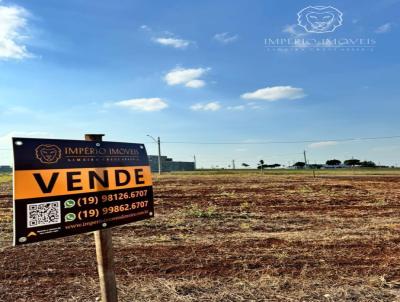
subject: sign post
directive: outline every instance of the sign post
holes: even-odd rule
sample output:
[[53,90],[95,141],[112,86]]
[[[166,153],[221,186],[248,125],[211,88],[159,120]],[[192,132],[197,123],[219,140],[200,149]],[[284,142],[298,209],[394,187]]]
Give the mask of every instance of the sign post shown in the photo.
[[[100,230],[94,231],[94,235],[96,248],[96,253],[98,270],[102,302],[118,302],[117,293],[116,280],[115,276],[113,251],[112,236],[110,229]],[[94,141],[98,142],[102,141],[103,134],[85,134],[85,141]]]
[[103,141],[101,134],[86,134],[84,140],[70,140],[27,138],[13,138],[14,164],[14,198],[13,202],[14,218],[14,245],[26,244],[89,232],[94,232],[102,302],[117,302],[117,292],[113,259],[112,235],[109,228],[154,217],[152,175],[146,150],[143,144],[112,142]]

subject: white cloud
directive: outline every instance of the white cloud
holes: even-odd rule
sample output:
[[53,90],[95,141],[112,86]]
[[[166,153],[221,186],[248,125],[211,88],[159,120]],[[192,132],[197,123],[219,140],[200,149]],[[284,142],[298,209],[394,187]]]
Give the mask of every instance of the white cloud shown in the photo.
[[163,99],[159,98],[136,98],[138,99],[133,99],[125,100],[113,103],[113,105],[117,106],[118,107],[127,108],[132,110],[143,111],[159,111],[168,107],[168,105]]
[[172,47],[178,49],[185,49],[192,44],[196,44],[195,42],[184,39],[182,39],[178,37],[173,33],[169,31],[156,31],[147,25],[144,24],[139,27],[143,32],[147,32],[153,42],[163,46]]
[[[311,34],[303,30],[303,28],[296,24],[292,24],[290,25],[285,25],[283,29],[282,30],[283,33],[285,33],[289,34],[291,39],[293,39],[293,42],[292,46],[298,48],[302,49],[315,46],[315,47],[328,48],[334,46],[334,44],[331,39],[326,39],[322,42],[315,43],[308,41],[305,37]],[[278,49],[278,51],[284,52],[288,52],[288,48],[282,47],[282,49]]]
[[178,67],[166,73],[164,79],[168,85],[184,85],[191,88],[199,88],[204,86],[205,82],[199,78],[203,76],[211,68],[198,68],[186,69]]
[[205,86],[205,82],[202,80],[192,80],[188,82],[184,85],[187,87],[192,88],[200,88],[204,86]]
[[238,105],[236,106],[228,106],[227,109],[229,110],[236,111],[240,111],[245,109],[245,106],[243,105]]
[[142,30],[147,31],[151,31],[151,28],[148,26],[144,24],[145,25],[141,25],[140,28]]
[[322,148],[334,146],[338,144],[338,142],[332,141],[323,141],[314,143],[308,145],[308,147],[313,148]]
[[288,99],[293,100],[303,98],[306,96],[302,88],[297,88],[289,86],[275,86],[273,87],[268,87],[260,89],[255,91],[242,94],[241,97],[248,100],[258,100],[275,101],[279,100]]
[[158,38],[154,38],[153,41],[157,43],[166,46],[170,46],[179,49],[184,49],[188,47],[191,43],[191,42],[187,40],[169,37],[160,37]]
[[28,58],[33,56],[29,53],[26,47],[23,43],[27,38],[28,23],[28,19],[29,15],[28,11],[21,7],[17,6],[12,6],[0,5],[0,59],[23,59]]
[[375,31],[375,33],[385,33],[390,32],[392,28],[392,24],[390,23],[386,23],[378,27]]
[[[304,30],[304,29],[297,24],[291,24],[289,25],[285,25],[283,29],[282,30],[283,33],[286,33],[290,35],[290,38],[294,39],[293,44],[294,47],[304,49],[302,48],[307,48],[311,46],[309,42],[304,38],[309,35],[309,33],[305,31]],[[277,49],[282,52],[287,52],[287,48],[283,48],[281,49]],[[326,45],[322,45],[321,43],[317,43],[320,44],[317,46],[322,47],[326,47]]]
[[250,107],[250,108],[255,110],[262,109],[262,107],[258,105],[260,104],[255,102],[254,102],[250,102],[246,104]]
[[224,44],[228,44],[234,42],[238,39],[238,35],[231,35],[227,32],[223,32],[225,33],[218,33],[214,35],[214,39],[219,42]]
[[290,25],[285,25],[282,31],[283,33],[287,33],[291,35],[296,38],[300,37],[304,37],[304,36],[308,35],[308,33],[304,31],[301,27],[296,24],[292,24]]
[[221,107],[222,106],[218,103],[220,102],[209,102],[209,103],[202,104],[204,103],[198,103],[191,106],[190,108],[195,111],[216,111],[220,109]]

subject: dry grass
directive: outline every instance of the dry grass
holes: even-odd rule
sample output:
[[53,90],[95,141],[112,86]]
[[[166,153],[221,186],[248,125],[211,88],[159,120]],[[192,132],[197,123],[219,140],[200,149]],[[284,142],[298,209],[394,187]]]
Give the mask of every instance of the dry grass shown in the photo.
[[11,181],[12,177],[12,175],[8,173],[0,173],[0,183],[7,183]]
[[[299,175],[275,176],[252,174],[234,174],[230,175],[166,175],[155,180],[156,219],[150,220],[113,229],[116,267],[120,301],[342,301],[400,301],[400,238],[399,231],[400,185],[398,176],[336,177],[313,178]],[[91,233],[16,248],[9,245],[11,227],[8,219],[0,221],[2,239],[0,250],[0,301],[95,301],[98,291],[94,246]],[[10,215],[10,200],[4,197],[0,202],[5,217]],[[3,184],[0,188],[8,192],[11,187]]]

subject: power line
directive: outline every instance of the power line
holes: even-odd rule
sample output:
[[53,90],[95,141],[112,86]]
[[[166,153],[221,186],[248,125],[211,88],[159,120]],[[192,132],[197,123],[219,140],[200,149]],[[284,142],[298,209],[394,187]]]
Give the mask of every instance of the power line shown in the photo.
[[[390,136],[370,137],[350,138],[328,139],[320,139],[304,140],[270,141],[248,142],[207,142],[203,141],[203,142],[199,141],[193,142],[195,141],[163,141],[162,144],[191,144],[196,145],[200,144],[209,145],[255,145],[278,144],[294,144],[307,143],[330,142],[336,142],[359,141],[375,140],[396,139],[400,139],[400,135],[395,136]],[[0,150],[12,150],[12,148],[0,148]],[[146,142],[146,144],[154,144],[157,142]]]
[[[296,155],[303,155],[303,152],[298,152],[300,153],[290,153],[275,155],[268,155],[256,156],[257,159],[260,158],[268,159],[280,157],[286,157]],[[200,156],[195,160],[202,162],[206,161],[209,162],[219,162],[226,161],[226,159],[219,160],[215,160],[215,157],[207,157],[209,156],[202,157],[204,156]],[[235,161],[242,162],[250,161],[249,160],[249,158],[239,157],[235,157]],[[187,158],[189,157],[185,157],[185,159]]]
[[[163,141],[162,144],[190,144],[197,145],[201,144],[208,145],[255,145],[278,144],[293,144],[306,143],[310,143],[327,142],[325,141],[334,142],[359,141],[374,140],[395,139],[399,139],[400,135],[398,136],[392,136],[372,137],[352,138],[330,139],[321,139],[290,141],[271,141],[249,142],[204,142],[182,141]],[[150,144],[155,142],[147,142]]]
[[[388,136],[372,137],[350,138],[328,139],[321,139],[303,140],[271,141],[249,142],[209,142],[201,141],[197,142],[191,141],[162,141],[162,144],[190,144],[197,145],[195,144],[214,145],[255,145],[278,144],[295,144],[306,143],[331,142],[335,142],[358,141],[376,140],[393,139],[400,139],[400,135],[395,136]],[[12,148],[0,148],[0,150],[12,150]],[[146,142],[146,144],[154,144],[157,142]],[[287,154],[290,155],[292,154]]]

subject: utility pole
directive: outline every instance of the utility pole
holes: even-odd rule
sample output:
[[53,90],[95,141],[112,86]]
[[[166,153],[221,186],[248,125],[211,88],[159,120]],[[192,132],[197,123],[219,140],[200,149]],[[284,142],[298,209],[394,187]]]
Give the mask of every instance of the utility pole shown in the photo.
[[161,144],[160,137],[157,138],[157,141],[153,136],[149,135],[146,135],[149,137],[152,139],[153,139],[154,142],[158,144],[158,175],[161,175]]
[[232,160],[232,169],[235,170],[235,160]]
[[194,168],[196,171],[196,155],[192,156],[194,157]]
[[306,150],[304,150],[304,155],[305,169],[307,167],[307,163]]
[[158,146],[158,165],[159,175],[161,175],[161,143],[160,138],[159,136],[157,140]]

